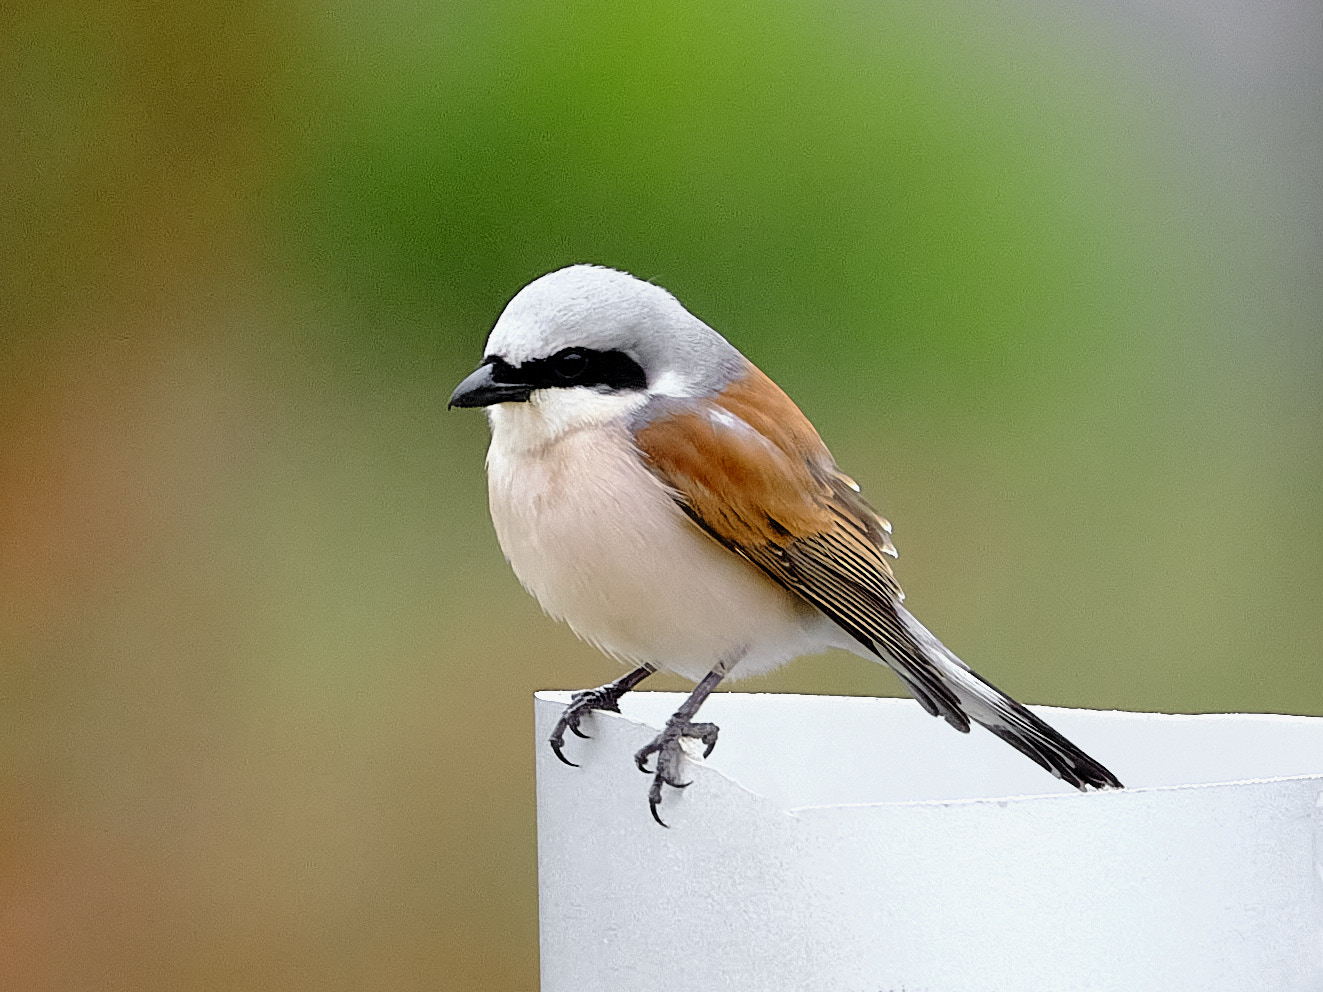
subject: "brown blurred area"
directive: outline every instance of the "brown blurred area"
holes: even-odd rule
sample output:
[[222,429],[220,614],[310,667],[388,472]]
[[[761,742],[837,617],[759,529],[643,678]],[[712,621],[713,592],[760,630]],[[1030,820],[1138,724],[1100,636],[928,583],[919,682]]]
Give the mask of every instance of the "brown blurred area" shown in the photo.
[[[493,647],[428,617],[426,606],[445,590],[447,549],[432,534],[435,567],[410,549],[393,480],[376,471],[401,469],[337,389],[326,357],[300,340],[264,213],[267,192],[300,139],[290,106],[272,95],[302,85],[287,7],[158,3],[96,6],[56,3],[6,13],[4,44],[3,361],[0,365],[0,699],[0,988],[17,989],[530,987],[534,893],[525,738],[492,732],[528,700],[467,691],[463,673],[433,671],[429,654]],[[494,760],[525,777],[475,817]],[[384,400],[378,417],[419,413],[420,402]]]
[[[887,4],[866,15],[848,4],[727,12],[700,3],[650,4],[638,16],[581,0],[565,5],[27,4],[0,10],[0,981],[0,989],[534,989],[537,975],[531,692],[600,684],[618,669],[541,616],[507,570],[486,520],[482,420],[443,407],[505,299],[532,275],[580,259],[626,266],[668,285],[787,385],[897,528],[901,573],[916,613],[993,680],[1028,701],[1143,709],[1323,711],[1319,336],[1317,38],[1282,24],[1249,40],[1100,19],[1081,40],[1069,19],[1026,31],[1036,17]],[[749,689],[894,694],[896,682],[850,658],[812,658]]]

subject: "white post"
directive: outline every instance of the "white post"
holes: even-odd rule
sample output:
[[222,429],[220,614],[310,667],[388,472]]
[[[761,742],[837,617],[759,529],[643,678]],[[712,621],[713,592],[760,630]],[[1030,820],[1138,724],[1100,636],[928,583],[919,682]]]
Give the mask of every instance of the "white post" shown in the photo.
[[986,732],[958,735],[908,700],[723,693],[708,700],[701,717],[721,726],[720,742],[709,760],[689,762],[690,789],[666,789],[661,812],[671,829],[653,823],[644,797],[650,781],[633,767],[632,753],[649,741],[684,696],[670,693],[632,693],[622,700],[623,716],[595,712],[582,724],[592,741],[571,737],[565,753],[582,767],[560,764],[545,743],[569,694],[549,692],[536,697],[542,992],[708,992],[714,990],[810,992],[1317,992],[1323,988],[1323,718],[1247,715],[1180,716],[1035,708],[1061,732],[1113,770],[1130,787],[1122,792],[1076,794]]

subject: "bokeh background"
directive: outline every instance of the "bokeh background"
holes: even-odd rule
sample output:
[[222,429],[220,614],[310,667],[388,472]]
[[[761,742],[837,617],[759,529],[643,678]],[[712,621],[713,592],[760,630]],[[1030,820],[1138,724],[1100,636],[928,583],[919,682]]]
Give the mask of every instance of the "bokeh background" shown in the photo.
[[[0,988],[19,990],[336,989],[532,990],[537,982],[531,692],[600,684],[619,670],[541,616],[505,567],[485,514],[483,418],[444,407],[505,301],[531,277],[571,262],[596,260],[662,283],[755,359],[799,401],[870,498],[894,521],[910,606],[978,670],[1028,702],[1173,711],[1244,710],[1323,714],[1323,21],[1313,0],[919,2],[642,0],[140,3],[45,0],[0,13]],[[748,685],[759,690],[894,694],[899,686],[883,668],[827,655]]]

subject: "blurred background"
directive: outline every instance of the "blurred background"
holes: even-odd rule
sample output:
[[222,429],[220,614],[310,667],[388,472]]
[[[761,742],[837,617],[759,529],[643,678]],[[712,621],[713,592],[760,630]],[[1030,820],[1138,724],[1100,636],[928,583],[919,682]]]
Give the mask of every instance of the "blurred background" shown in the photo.
[[[1169,711],[1240,710],[1323,714],[1323,24],[1312,1],[1174,0],[988,4],[782,0],[733,7],[704,0],[480,2],[47,2],[0,13],[0,988],[11,989],[534,989],[537,963],[531,692],[601,684],[620,669],[541,616],[504,565],[485,512],[483,417],[444,406],[506,300],[531,277],[575,261],[616,265],[666,286],[786,386],[896,530],[900,576],[916,614],[990,679],[1027,702]],[[896,695],[891,674],[850,657],[823,656],[741,688]]]

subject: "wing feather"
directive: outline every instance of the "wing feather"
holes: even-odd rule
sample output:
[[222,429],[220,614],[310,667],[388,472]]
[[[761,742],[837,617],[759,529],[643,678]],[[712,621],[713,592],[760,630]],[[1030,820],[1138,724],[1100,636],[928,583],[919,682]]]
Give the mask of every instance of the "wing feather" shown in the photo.
[[634,439],[649,468],[671,490],[679,506],[707,534],[825,614],[852,637],[891,666],[924,707],[964,732],[970,725],[956,694],[918,645],[896,611],[903,595],[885,557],[896,555],[889,536],[890,524],[876,513],[859,494],[853,480],[841,473],[814,428],[789,398],[757,368],[749,364],[747,374],[715,396],[700,400],[653,400],[635,423]]

